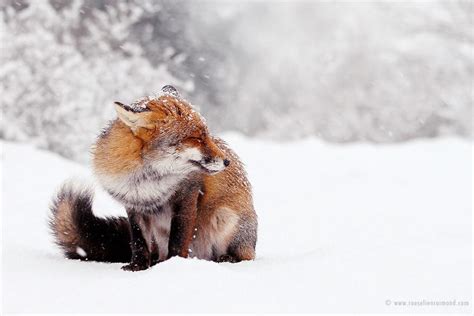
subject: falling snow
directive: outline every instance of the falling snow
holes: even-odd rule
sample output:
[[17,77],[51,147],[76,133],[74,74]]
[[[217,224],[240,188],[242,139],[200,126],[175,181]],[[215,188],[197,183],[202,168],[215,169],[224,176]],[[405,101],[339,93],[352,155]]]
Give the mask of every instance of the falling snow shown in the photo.
[[80,256],[82,257],[86,257],[87,255],[87,254],[81,247],[77,247],[76,249],[76,253]]

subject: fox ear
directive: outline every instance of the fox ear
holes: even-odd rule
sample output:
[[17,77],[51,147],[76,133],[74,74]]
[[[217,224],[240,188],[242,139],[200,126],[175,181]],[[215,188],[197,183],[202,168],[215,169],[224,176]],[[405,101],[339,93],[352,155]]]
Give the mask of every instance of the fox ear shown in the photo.
[[162,93],[166,94],[171,95],[177,98],[180,98],[180,94],[176,88],[174,86],[170,85],[166,85],[161,89]]
[[114,102],[116,111],[119,119],[124,123],[135,133],[136,133],[139,128],[153,129],[155,126],[151,121],[151,116],[152,112],[148,110],[142,111],[136,111],[128,105],[123,104],[119,102]]

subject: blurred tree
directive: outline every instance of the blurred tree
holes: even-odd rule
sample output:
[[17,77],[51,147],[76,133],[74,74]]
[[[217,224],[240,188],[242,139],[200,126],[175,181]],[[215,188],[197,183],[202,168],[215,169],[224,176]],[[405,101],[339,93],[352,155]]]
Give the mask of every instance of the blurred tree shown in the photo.
[[71,158],[86,160],[88,148],[97,132],[114,114],[110,104],[116,100],[128,102],[139,96],[151,94],[165,84],[172,84],[183,90],[186,97],[198,106],[214,131],[234,130],[253,136],[292,139],[314,135],[335,142],[368,141],[377,142],[396,142],[414,138],[453,135],[472,138],[473,14],[472,1],[392,2],[347,3],[335,2],[236,2],[167,0],[150,1],[138,0],[117,1],[109,0],[5,0],[0,3],[0,38],[2,45],[0,60],[0,93],[2,97],[2,122],[0,136],[7,139],[31,141]]
[[[126,6],[107,7],[105,11],[93,11],[87,16],[95,23],[86,23],[82,16],[84,9],[82,2],[77,0],[62,6],[52,6],[46,1],[34,1],[20,7],[3,7],[1,13],[2,30],[1,34],[2,50],[0,69],[0,93],[2,97],[2,123],[0,134],[2,138],[14,140],[30,140],[44,148],[57,152],[67,157],[84,161],[88,159],[89,146],[107,119],[112,117],[113,110],[112,102],[118,99],[128,103],[138,96],[144,95],[156,90],[157,83],[173,81],[181,83],[170,74],[165,66],[154,68],[142,54],[140,46],[126,41],[124,28],[135,22],[140,12],[132,11]],[[121,46],[120,50],[116,50],[116,45]]]

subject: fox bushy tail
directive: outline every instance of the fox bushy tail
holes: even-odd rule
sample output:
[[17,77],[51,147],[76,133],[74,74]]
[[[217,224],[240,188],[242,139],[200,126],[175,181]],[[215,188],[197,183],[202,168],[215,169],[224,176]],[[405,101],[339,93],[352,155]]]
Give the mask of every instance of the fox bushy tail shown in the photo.
[[106,262],[129,262],[131,258],[130,239],[129,225],[126,217],[117,217],[101,218],[94,215],[92,209],[93,191],[86,186],[73,182],[66,182],[60,189],[51,206],[50,228],[57,244],[60,246],[67,258],[74,259],[88,260]]

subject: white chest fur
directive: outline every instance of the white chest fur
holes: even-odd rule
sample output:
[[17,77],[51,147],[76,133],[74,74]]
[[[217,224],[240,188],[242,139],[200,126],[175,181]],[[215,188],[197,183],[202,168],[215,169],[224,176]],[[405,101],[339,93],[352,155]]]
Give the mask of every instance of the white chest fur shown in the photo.
[[126,207],[135,209],[137,211],[149,211],[165,204],[177,190],[180,184],[186,177],[185,175],[175,174],[162,175],[160,176],[152,172],[143,172],[127,175],[120,175],[116,176],[102,175],[97,175],[100,183],[111,195]]

